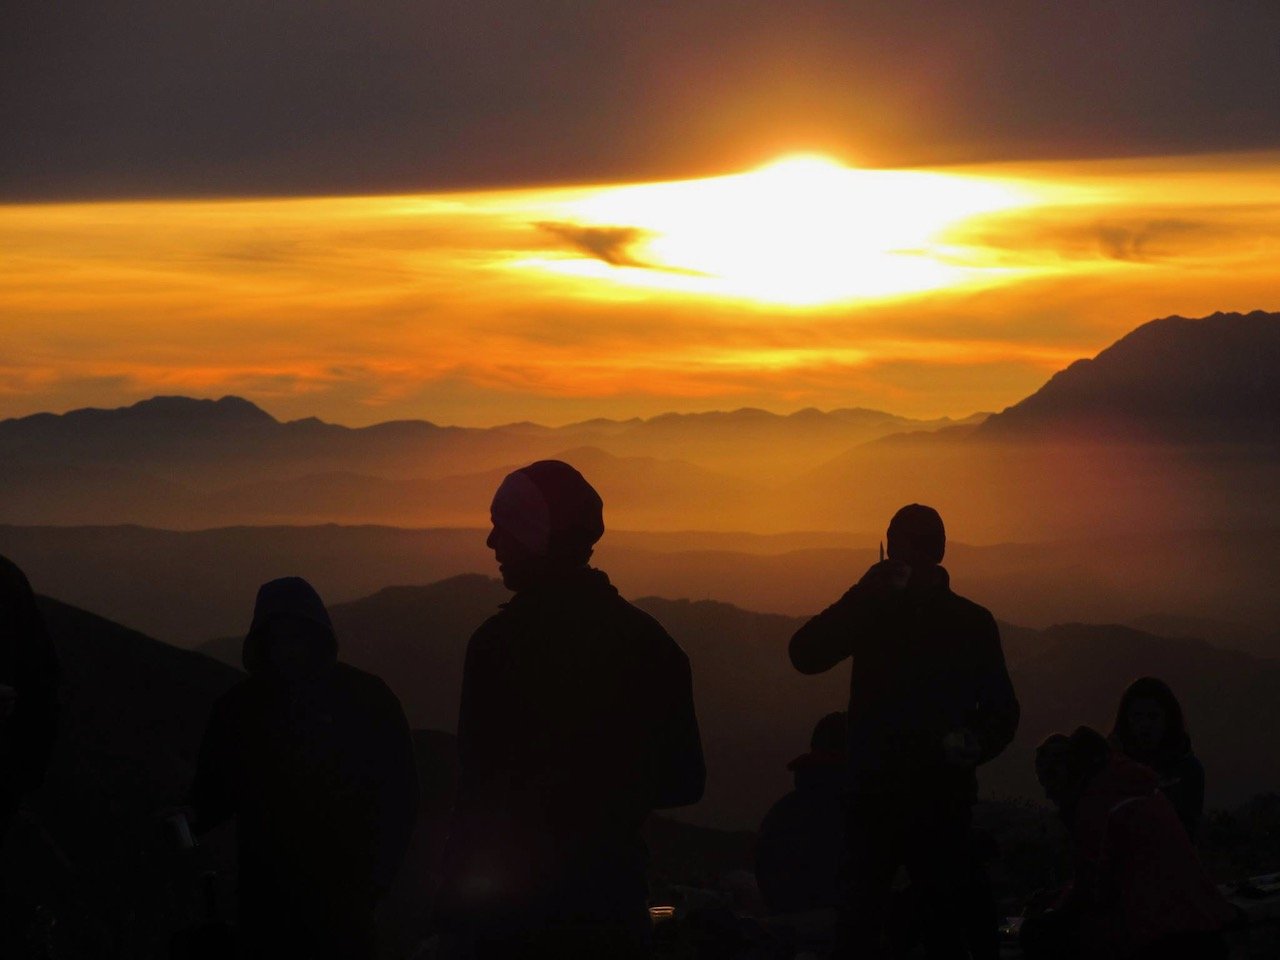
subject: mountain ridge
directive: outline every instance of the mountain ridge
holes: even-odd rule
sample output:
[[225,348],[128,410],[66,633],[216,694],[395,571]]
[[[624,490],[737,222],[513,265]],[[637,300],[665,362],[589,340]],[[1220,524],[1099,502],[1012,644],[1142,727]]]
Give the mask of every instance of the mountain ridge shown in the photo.
[[1260,439],[1268,443],[1280,437],[1280,314],[1257,310],[1247,314],[1218,312],[1196,320],[1176,315],[1145,322],[1091,358],[1078,360],[1053,375],[1039,390],[986,420],[974,430],[974,436],[983,439],[1023,436],[1040,430],[1073,437],[1196,440]]

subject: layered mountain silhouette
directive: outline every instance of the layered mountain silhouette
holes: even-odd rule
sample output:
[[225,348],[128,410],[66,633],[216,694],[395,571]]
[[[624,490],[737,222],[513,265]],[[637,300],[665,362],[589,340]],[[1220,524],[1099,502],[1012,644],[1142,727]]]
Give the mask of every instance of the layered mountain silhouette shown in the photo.
[[578,462],[605,496],[610,526],[641,530],[789,531],[878,529],[904,498],[935,503],[976,541],[1033,540],[1077,535],[1104,526],[1127,532],[1180,528],[1254,527],[1276,523],[1270,491],[1280,479],[1276,396],[1280,314],[1257,313],[1153,320],[1098,355],[1062,371],[1034,395],[994,417],[917,422],[869,410],[803,411],[784,417],[755,409],[624,421],[597,420],[555,428],[522,423],[487,429],[443,427],[426,422],[396,422],[354,429],[310,419],[281,423],[243,399],[156,398],[121,410],[83,410],[0,422],[0,521],[25,524],[133,523],[187,529],[243,524],[332,522],[412,526],[483,524],[489,494],[504,473],[535,458],[556,457]]
[[[179,532],[132,527],[0,527],[0,552],[17,560],[40,590],[183,647],[245,630],[257,585],[283,574],[305,575],[331,604],[367,597],[388,584],[427,584],[461,573],[493,575],[495,559],[484,543],[487,529],[409,529],[325,525],[308,527],[245,527]],[[1070,621],[1129,623],[1163,636],[1193,637],[1264,656],[1280,657],[1280,596],[1274,588],[1274,570],[1280,567],[1280,528],[1230,531],[1186,531],[1129,537],[1106,533],[1063,541],[972,546],[952,536],[946,564],[969,593],[1008,620],[1039,628]],[[594,558],[627,596],[660,596],[718,600],[757,610],[795,615],[816,613],[874,562],[883,533],[764,536],[706,532],[657,534],[610,530],[599,544]]]
[[864,444],[786,484],[778,499],[805,505],[792,519],[797,527],[811,526],[832,515],[843,494],[851,526],[863,526],[871,515],[887,515],[906,498],[937,505],[953,529],[981,530],[988,540],[1020,540],[1151,533],[1193,529],[1269,529],[1278,526],[1274,489],[1280,482],[1280,407],[1280,376],[1275,360],[1280,349],[1280,314],[1256,312],[1249,314],[1218,314],[1194,321],[1175,317],[1148,323],[1092,359],[1077,362],[1031,397],[970,429],[899,434]]
[[615,456],[669,459],[674,449],[697,449],[697,462],[709,469],[729,469],[758,461],[761,445],[782,445],[806,462],[819,462],[856,444],[904,430],[930,430],[953,426],[951,419],[921,421],[870,410],[801,411],[785,416],[754,409],[696,414],[674,414],[624,421],[600,419],[553,428],[521,422],[490,428],[446,427],[426,421],[395,421],[354,429],[310,418],[282,423],[246,399],[230,396],[214,400],[159,396],[119,409],[82,409],[59,415],[44,413],[0,422],[0,454],[27,462],[126,467],[168,471],[170,479],[210,487],[240,475],[245,464],[258,462],[281,477],[331,473],[355,473],[398,479],[427,479],[486,470],[574,448],[599,446]]

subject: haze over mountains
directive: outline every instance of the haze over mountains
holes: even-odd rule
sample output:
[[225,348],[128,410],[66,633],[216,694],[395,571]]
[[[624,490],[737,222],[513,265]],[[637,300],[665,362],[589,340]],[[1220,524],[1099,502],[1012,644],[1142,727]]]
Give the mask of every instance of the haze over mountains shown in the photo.
[[[134,527],[0,527],[0,552],[21,564],[38,590],[183,647],[245,630],[258,584],[285,573],[306,576],[330,604],[355,600],[392,585],[428,584],[461,573],[493,575],[496,567],[482,528],[412,530],[381,527],[241,527],[183,533]],[[1033,544],[970,545],[952,540],[945,560],[959,588],[1010,622],[1040,628],[1063,622],[1132,623],[1165,635],[1192,636],[1264,656],[1280,656],[1280,601],[1273,572],[1280,567],[1280,530],[1264,531],[1185,531],[1133,537],[1107,536]],[[718,600],[761,612],[809,616],[832,601],[875,560],[882,532],[778,535],[632,532],[609,530],[593,557],[626,595]]]
[[425,527],[483,524],[490,493],[505,471],[535,458],[557,456],[579,464],[605,496],[610,526],[622,529],[780,532],[878,529],[904,498],[934,503],[969,542],[1027,541],[1099,531],[1138,533],[1171,528],[1254,527],[1276,523],[1267,493],[1278,481],[1280,314],[1254,313],[1151,321],[1104,352],[1055,376],[1041,391],[1000,414],[963,421],[913,421],[867,410],[804,411],[785,417],[754,410],[582,423],[553,429],[525,423],[480,430],[406,421],[353,430],[312,419],[281,423],[244,399],[157,398],[128,408],[38,415],[0,423],[0,521],[18,524],[131,523],[185,529],[241,524],[343,522]]
[[[888,517],[905,501],[931,502],[944,513],[952,539],[948,563],[969,592],[1010,621],[1040,628],[1065,621],[1147,623],[1269,656],[1280,654],[1280,602],[1271,573],[1280,563],[1280,433],[1280,314],[1255,313],[1149,322],[1092,360],[1075,363],[1026,400],[981,422],[913,421],[868,411],[803,412],[784,417],[757,411],[588,422],[554,429],[525,423],[480,430],[402,421],[357,430],[309,420],[282,424],[247,401],[161,398],[119,410],[45,414],[0,423],[0,521],[0,548],[27,569],[38,588],[172,642],[191,644],[241,629],[256,584],[284,572],[306,575],[330,601],[350,601],[390,585],[430,583],[458,573],[491,573],[493,560],[483,544],[489,499],[504,472],[535,457],[562,455],[579,466],[605,496],[608,532],[595,558],[627,594],[717,599],[755,610],[800,615],[820,610],[871,562]],[[168,529],[108,527],[126,522]]]

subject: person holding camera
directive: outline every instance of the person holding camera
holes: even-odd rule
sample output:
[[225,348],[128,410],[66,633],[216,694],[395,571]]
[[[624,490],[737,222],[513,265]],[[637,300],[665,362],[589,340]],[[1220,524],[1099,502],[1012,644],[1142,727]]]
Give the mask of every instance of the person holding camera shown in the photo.
[[834,604],[807,622],[792,638],[789,650],[792,663],[802,673],[817,675],[851,658],[848,755],[851,788],[847,807],[848,897],[838,956],[879,957],[885,910],[896,870],[904,865],[923,905],[921,937],[931,957],[967,957],[966,932],[974,926],[965,915],[973,903],[973,852],[970,848],[971,807],[977,792],[976,768],[999,754],[1012,741],[1021,712],[1005,664],[996,622],[987,609],[954,593],[944,567],[945,529],[936,509],[913,503],[895,513],[887,530],[888,557],[875,564]]

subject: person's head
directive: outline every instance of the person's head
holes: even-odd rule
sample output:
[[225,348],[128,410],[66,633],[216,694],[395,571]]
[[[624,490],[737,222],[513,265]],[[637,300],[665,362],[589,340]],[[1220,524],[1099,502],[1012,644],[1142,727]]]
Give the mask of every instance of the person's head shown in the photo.
[[848,714],[844,712],[834,712],[826,715],[819,720],[812,733],[810,743],[811,752],[843,755],[847,752],[848,729]]
[[492,528],[486,543],[494,552],[505,585],[515,592],[552,577],[585,566],[590,560],[594,546],[604,533],[603,504],[599,495],[578,471],[565,462],[544,459],[507,475],[495,494],[491,507]]
[[914,503],[903,507],[891,518],[886,535],[888,559],[903,562],[913,569],[927,568],[941,563],[945,553],[946,536],[942,519],[934,508]]
[[1047,798],[1061,808],[1069,806],[1077,800],[1092,777],[1106,765],[1109,754],[1108,744],[1101,734],[1091,728],[1082,726],[1069,736],[1058,733],[1052,735],[1040,744],[1035,754],[1035,765],[1037,777]]
[[295,576],[271,581],[259,588],[252,623],[244,641],[242,660],[247,672],[287,680],[293,680],[315,675],[336,660],[337,648],[336,637],[327,611],[319,596],[307,581]]
[[1165,682],[1155,677],[1142,677],[1132,683],[1124,693],[1118,707],[1112,735],[1126,754],[1140,760],[1161,754],[1186,751],[1190,746],[1183,713],[1179,701]]

